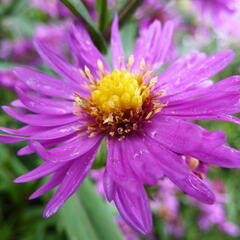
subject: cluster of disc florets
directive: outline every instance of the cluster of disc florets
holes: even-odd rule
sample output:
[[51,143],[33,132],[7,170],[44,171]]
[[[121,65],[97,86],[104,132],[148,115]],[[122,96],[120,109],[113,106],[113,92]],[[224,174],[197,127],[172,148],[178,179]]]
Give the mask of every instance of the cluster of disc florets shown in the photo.
[[83,116],[88,120],[85,124],[85,129],[84,133],[90,136],[94,136],[101,132],[104,132],[112,136],[118,137],[119,140],[123,139],[129,134],[134,131],[142,129],[142,126],[146,120],[148,120],[155,114],[161,110],[165,104],[160,103],[159,99],[163,92],[155,92],[154,87],[156,80],[152,73],[145,64],[144,60],[141,61],[140,66],[141,71],[137,73],[132,73],[131,68],[134,61],[132,55],[129,59],[126,69],[115,70],[111,73],[107,74],[104,70],[102,62],[98,59],[99,74],[99,79],[94,80],[90,70],[86,67],[81,73],[84,78],[88,80],[89,84],[87,87],[91,90],[90,96],[87,98],[83,98],[77,93],[74,94],[75,100],[75,114]]

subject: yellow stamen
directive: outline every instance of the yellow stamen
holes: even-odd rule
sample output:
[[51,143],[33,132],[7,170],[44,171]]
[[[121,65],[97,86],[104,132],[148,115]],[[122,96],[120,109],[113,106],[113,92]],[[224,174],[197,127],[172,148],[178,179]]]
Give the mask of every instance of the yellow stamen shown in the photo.
[[105,115],[108,116],[112,114],[120,115],[126,111],[131,109],[136,110],[141,109],[143,103],[150,93],[149,88],[143,83],[139,83],[139,82],[134,75],[126,71],[114,70],[111,74],[105,75],[102,80],[97,82],[95,90],[92,91],[91,96],[92,103]]

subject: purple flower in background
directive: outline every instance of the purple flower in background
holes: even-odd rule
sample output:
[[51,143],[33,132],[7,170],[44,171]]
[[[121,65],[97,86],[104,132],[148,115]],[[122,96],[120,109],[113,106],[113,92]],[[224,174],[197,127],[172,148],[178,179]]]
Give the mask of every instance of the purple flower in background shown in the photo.
[[37,65],[39,62],[39,58],[33,46],[32,41],[33,40],[27,39],[20,39],[22,40],[15,41],[5,40],[1,42],[0,53],[0,58],[5,58],[12,61],[17,62],[21,62],[22,64]]
[[38,0],[31,0],[31,4],[32,6],[40,9],[48,14],[52,17],[60,17],[67,16],[71,13],[69,11],[60,1],[56,0],[44,0],[46,1]]
[[[113,69],[111,69],[102,55],[93,44],[84,26],[79,22],[73,26],[68,41],[76,64],[70,65],[50,47],[39,39],[34,42],[41,57],[61,76],[57,78],[28,68],[18,67],[13,70],[19,80],[31,90],[25,92],[20,88],[16,88],[19,98],[18,103],[19,109],[3,106],[3,111],[27,125],[17,130],[1,127],[0,129],[10,135],[0,134],[0,141],[6,143],[28,141],[28,145],[18,151],[18,155],[24,155],[36,152],[44,160],[43,164],[32,171],[16,179],[15,182],[23,182],[32,181],[51,174],[52,176],[43,186],[30,196],[31,199],[38,197],[57,186],[57,190],[45,208],[44,217],[48,217],[55,213],[79,187],[90,170],[102,139],[107,138],[108,154],[103,182],[106,198],[114,202],[124,220],[137,231],[143,234],[150,233],[152,226],[152,221],[148,198],[143,184],[154,185],[165,175],[185,193],[207,204],[212,204],[215,200],[214,194],[201,178],[196,175],[188,165],[183,162],[182,155],[196,158],[207,164],[236,168],[240,167],[240,152],[225,145],[226,137],[223,131],[209,132],[203,128],[187,120],[222,120],[240,123],[239,119],[230,115],[239,112],[239,92],[240,76],[233,76],[214,84],[209,79],[230,63],[234,55],[231,50],[226,50],[209,57],[197,52],[191,53],[175,62],[159,75],[154,74],[165,62],[171,41],[174,23],[168,22],[162,26],[159,21],[154,21],[150,26],[139,38],[133,54],[126,61],[118,28],[117,16],[113,22],[111,34],[111,45]],[[25,112],[18,110],[25,108]]]
[[67,47],[66,44],[67,38],[67,34],[69,31],[70,26],[69,22],[64,22],[60,25],[44,25],[42,24],[37,26],[37,27],[34,34],[34,38],[40,40],[46,44],[48,44],[52,49],[55,52],[64,56],[65,55],[67,55],[66,51]]
[[13,71],[3,70],[1,71],[0,72],[0,86],[12,89],[14,89],[15,83],[17,79],[15,75],[11,72]]
[[192,201],[202,212],[198,222],[200,227],[204,230],[206,231],[207,230],[215,224],[218,225],[219,229],[229,235],[234,236],[239,236],[240,232],[240,230],[238,226],[230,222],[227,218],[225,212],[225,206],[224,206],[228,200],[227,197],[228,197],[224,190],[224,184],[223,182],[219,180],[215,180],[211,181],[209,179],[209,185],[211,186],[215,193],[216,197],[216,201],[214,205],[212,206],[208,206],[210,205],[203,204],[194,200]]
[[[165,4],[167,3],[162,1],[156,0],[144,0],[142,4],[138,9],[135,15],[135,16],[139,21],[139,29],[140,35],[145,33],[144,32],[153,22],[157,20],[161,22],[163,26],[166,22],[171,21],[174,25],[174,29],[176,29],[180,26],[180,22],[181,22],[175,9],[170,6],[170,4]],[[172,42],[169,48],[168,52],[168,56],[166,60],[167,61],[171,61],[177,58],[177,51],[176,47]]]
[[122,232],[124,237],[124,240],[139,240],[139,238],[136,232],[129,226],[125,223],[121,217],[117,217],[116,220],[117,224]]
[[240,35],[240,31],[238,25],[239,20],[240,22],[240,1],[238,0],[194,0],[193,3],[195,7],[194,10],[197,10],[197,14],[198,13],[202,23],[212,26],[219,34],[223,34]]
[[170,20],[177,26],[180,22],[180,20],[177,13],[176,14],[176,9],[172,8],[170,4],[166,4],[166,2],[157,0],[144,0],[142,4],[137,11],[135,15],[135,16],[139,21],[140,28],[146,28],[152,23],[156,20],[158,20],[163,24]]
[[178,191],[178,190],[174,184],[168,179],[164,179],[160,181],[159,182],[159,189],[154,200],[154,201],[151,202],[151,206],[156,214],[159,215],[164,218],[166,231],[171,235],[175,236],[176,237],[181,237],[183,234],[183,228],[181,219],[179,215],[179,201],[176,195]]

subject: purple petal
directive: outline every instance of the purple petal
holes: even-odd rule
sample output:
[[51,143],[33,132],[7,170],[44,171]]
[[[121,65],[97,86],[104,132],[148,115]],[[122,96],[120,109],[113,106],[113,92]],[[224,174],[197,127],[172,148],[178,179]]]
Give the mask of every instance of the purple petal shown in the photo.
[[112,25],[111,32],[111,44],[112,62],[115,70],[116,69],[120,69],[125,67],[124,59],[124,52],[121,39],[119,30],[118,25],[118,15],[115,15]]
[[203,89],[199,91],[195,91],[189,96],[188,94],[186,99],[178,100],[174,100],[170,97],[168,100],[168,105],[162,110],[161,114],[167,115],[178,116],[180,117],[184,115],[186,119],[188,115],[193,119],[195,115],[197,118],[202,115],[205,116],[210,115],[210,117],[216,114],[217,115],[231,114],[239,112],[240,108],[239,99],[240,101],[240,95],[239,91],[240,83],[240,76],[232,76],[217,83],[207,88]]
[[16,89],[20,99],[27,109],[35,113],[39,113],[53,115],[59,115],[71,113],[73,112],[73,102],[61,101],[41,97],[33,96],[26,95],[21,89]]
[[198,60],[192,64],[188,65],[181,71],[177,68],[175,70],[171,68],[171,74],[167,74],[168,78],[164,73],[159,76],[158,83],[159,88],[163,88],[170,94],[175,94],[191,88],[194,87],[204,81],[206,81],[226,67],[232,60],[234,56],[233,51],[229,50],[224,51],[220,52],[206,58],[204,58],[200,61]]
[[[203,140],[205,140],[205,134],[210,134],[206,137],[208,137],[209,143],[211,147],[215,147],[224,143],[225,143],[226,138],[224,133],[220,131],[217,131],[218,135],[216,135],[216,132],[209,133],[201,127],[193,123],[170,117],[166,117],[160,116],[158,119],[157,117],[150,122],[148,126],[146,126],[146,131],[149,136],[157,141],[162,144],[169,149],[175,152],[185,155],[190,155],[194,151],[198,150],[202,145]],[[210,136],[214,136],[211,142],[211,140]]]
[[81,136],[83,137],[78,136],[72,141],[70,141],[70,142],[48,150],[45,150],[43,146],[38,142],[31,142],[31,147],[39,154],[41,158],[47,161],[54,162],[56,163],[63,162],[75,159],[87,153],[90,149],[94,148],[99,145],[101,140],[102,140],[102,136],[100,135],[98,136],[93,137],[95,138],[90,138],[87,136]]
[[25,126],[19,129],[9,129],[11,128],[0,127],[0,130],[5,132],[7,133],[14,134],[18,135],[27,136],[40,133],[50,129],[52,128],[42,127],[29,126]]
[[44,131],[44,130],[38,132],[32,135],[31,139],[36,140],[36,139],[40,140],[44,140],[53,139],[64,137],[73,133],[80,133],[78,132],[80,131],[75,128],[83,125],[82,124],[78,122],[73,123],[67,124],[66,125],[55,128],[48,129]]
[[167,117],[161,117],[155,119],[146,127],[146,131],[149,136],[170,150],[179,154],[195,157],[201,161],[207,163],[229,168],[233,167],[235,168],[240,166],[240,160],[239,156],[240,152],[234,149],[228,147],[223,144],[226,142],[226,137],[225,133],[221,131],[217,131],[209,132],[199,126],[195,124],[178,119]]
[[155,156],[155,160],[160,164],[163,171],[166,176],[173,182],[183,191],[189,195],[205,203],[209,204],[213,204],[215,200],[215,197],[213,193],[204,183],[200,178],[192,173],[190,168],[182,161],[181,157],[165,148],[161,145],[153,140],[149,138],[145,141],[148,147],[149,151]]
[[125,149],[125,152],[124,157],[126,158],[129,165],[132,169],[132,170],[144,184],[152,185],[156,185],[157,180],[164,176],[161,168],[159,165],[151,155],[146,147],[146,146],[141,144],[142,140],[142,135],[141,137],[133,135],[134,136],[128,136],[123,142],[123,149]]
[[98,147],[94,147],[93,149],[80,158],[74,161],[69,169],[66,174],[64,179],[63,179],[62,183],[54,195],[50,200],[47,205],[44,211],[43,216],[47,218],[49,217],[58,211],[58,210],[65,202],[78,188],[83,181],[93,162],[97,153],[97,151]]
[[[161,41],[155,43],[157,44],[154,46],[157,51],[158,55],[156,56],[155,57],[155,64],[153,63],[151,63],[155,65],[157,62],[157,65],[153,68],[158,69],[160,64],[160,67],[164,62],[167,57],[171,43],[174,27],[174,23],[170,21],[169,21],[164,24],[161,34]],[[153,54],[154,56],[154,51]]]
[[[72,138],[73,140],[75,136],[76,138],[76,134],[75,133],[63,137],[47,140],[40,140],[39,143],[46,148],[55,146],[55,145],[67,143],[68,141],[72,141]],[[22,148],[17,152],[18,157],[19,156],[31,154],[35,152],[35,148],[34,150],[31,146],[26,146]]]
[[152,229],[152,219],[151,212],[147,195],[143,186],[139,184],[137,187],[139,194],[130,193],[130,192],[119,186],[117,186],[117,188],[115,196],[114,201],[121,215],[127,223],[140,233],[145,235],[146,234],[150,233]]
[[68,163],[58,163],[44,162],[44,163],[30,172],[27,173],[19,177],[14,180],[15,183],[19,183],[32,181],[43,177],[45,176],[53,173],[59,169],[65,166],[67,166]]
[[72,65],[68,64],[65,60],[52,51],[47,44],[46,44],[41,41],[36,40],[34,43],[35,43],[35,46],[38,52],[41,56],[44,61],[55,70],[58,74],[66,79],[70,80],[73,84],[77,84],[84,83],[85,81],[81,75],[78,69]]
[[222,114],[218,114],[216,115],[193,115],[189,116],[187,115],[183,116],[185,115],[181,115],[175,116],[178,118],[190,120],[210,120],[225,121],[232,122],[238,124],[240,124],[240,119],[236,117],[230,115]]
[[136,48],[134,51],[134,55],[135,61],[133,67],[135,69],[139,68],[139,64],[144,57],[145,62],[153,67],[154,70],[157,70],[163,63],[165,59],[171,43],[172,34],[174,25],[173,22],[167,22],[164,26],[162,31],[161,26],[161,25],[159,21],[155,20],[150,26],[147,30],[143,32],[141,36],[138,38]]
[[2,107],[5,112],[12,117],[20,121],[33,126],[39,126],[46,127],[57,126],[73,122],[80,120],[79,116],[78,116],[71,114],[67,114],[62,116],[56,115],[33,114],[24,114],[18,111],[7,106],[4,106]]
[[11,106],[19,108],[26,108],[24,104],[18,99],[15,100],[10,103],[11,105]]
[[49,180],[42,186],[32,194],[29,198],[29,200],[31,200],[37,198],[42,195],[51,190],[57,186],[61,183],[69,167],[68,165],[63,167],[60,170],[56,171],[54,175],[52,176],[50,180]]
[[16,136],[12,136],[8,135],[0,134],[0,142],[3,143],[7,144],[14,143],[22,141],[28,140],[28,138]]
[[108,143],[107,147],[108,149],[107,164],[106,168],[108,173],[113,180],[119,185],[126,188],[127,190],[132,192],[137,193],[136,182],[136,176],[133,172],[129,166],[129,163],[126,161],[129,160],[125,157],[124,152],[127,150],[122,148],[122,142],[114,138],[110,138],[109,140],[108,138]]
[[75,58],[77,61],[78,67],[82,68],[83,70],[86,65],[91,71],[93,75],[98,69],[97,60],[101,60],[104,66],[104,70],[110,71],[110,69],[107,63],[100,52],[98,50],[94,45],[85,27],[82,22],[78,21],[75,25],[72,26],[72,30],[69,38],[69,42],[72,53],[75,54]]
[[103,177],[103,183],[105,194],[106,197],[109,202],[111,202],[113,200],[115,191],[115,184],[114,182],[107,172],[107,169],[105,169]]
[[237,150],[224,145],[219,146],[211,149],[207,144],[207,141],[204,145],[203,143],[204,146],[201,151],[196,151],[191,155],[195,157],[206,163],[216,165],[221,167],[230,168],[239,168],[240,166],[240,151]]
[[28,87],[44,95],[55,97],[63,99],[67,99],[74,100],[74,93],[78,93],[83,96],[85,96],[87,91],[79,86],[79,87],[74,86],[70,84],[51,76],[35,71],[31,69],[19,67],[15,67],[14,72],[19,79],[20,80],[25,83]]

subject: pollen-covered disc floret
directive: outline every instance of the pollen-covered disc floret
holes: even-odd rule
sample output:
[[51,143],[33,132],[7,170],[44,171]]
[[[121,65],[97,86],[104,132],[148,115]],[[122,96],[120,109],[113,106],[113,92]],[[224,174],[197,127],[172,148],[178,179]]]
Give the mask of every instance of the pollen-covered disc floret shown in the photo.
[[159,94],[153,93],[154,84],[156,80],[150,71],[145,70],[144,62],[141,63],[141,72],[137,73],[132,73],[130,70],[130,63],[127,69],[121,70],[114,70],[108,74],[104,72],[101,62],[97,62],[101,71],[99,75],[99,79],[94,80],[88,68],[85,68],[85,72],[81,73],[87,78],[90,84],[91,93],[90,97],[86,99],[82,99],[79,95],[75,94],[75,105],[79,108],[76,113],[79,114],[87,114],[90,119],[91,124],[88,123],[86,134],[95,135],[103,130],[112,136],[117,136],[121,139],[131,132],[136,130],[140,130],[144,120],[150,119],[155,113],[160,111],[163,106],[164,105],[159,103]]

